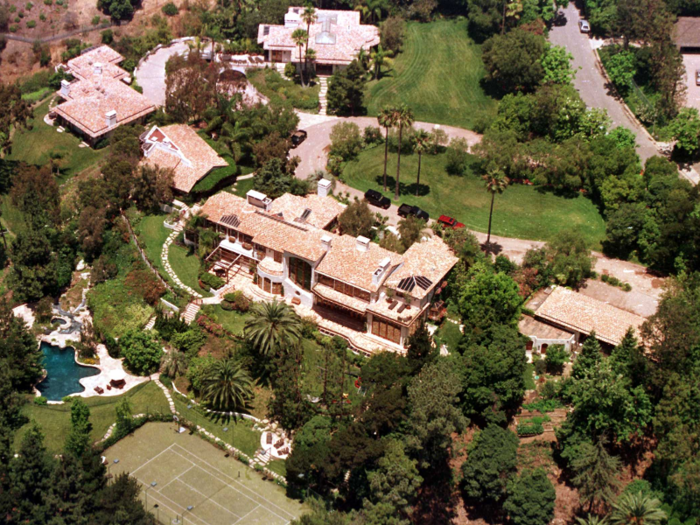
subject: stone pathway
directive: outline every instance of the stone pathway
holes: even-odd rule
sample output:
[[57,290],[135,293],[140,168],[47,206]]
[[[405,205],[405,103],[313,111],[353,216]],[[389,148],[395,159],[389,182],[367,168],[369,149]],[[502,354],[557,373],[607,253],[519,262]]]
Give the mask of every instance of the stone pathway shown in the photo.
[[173,270],[169,262],[169,250],[170,246],[182,229],[182,225],[178,224],[173,232],[169,235],[164,244],[162,249],[161,258],[164,268],[169,276],[177,286],[191,295],[196,298],[202,298],[203,296],[198,292],[183,283]]
[[183,320],[189,325],[195,320],[199,311],[201,307],[200,305],[193,302],[189,302],[186,306],[182,315]]
[[328,88],[328,77],[319,77],[320,88],[319,97],[320,106],[319,110],[319,114],[323,115],[327,115],[327,99],[326,99]]

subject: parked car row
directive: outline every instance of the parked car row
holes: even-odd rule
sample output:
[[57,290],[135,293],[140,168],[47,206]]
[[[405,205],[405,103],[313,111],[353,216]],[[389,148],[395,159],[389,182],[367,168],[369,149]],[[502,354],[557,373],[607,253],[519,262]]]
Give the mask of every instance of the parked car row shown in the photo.
[[[416,206],[411,205],[404,203],[399,206],[398,211],[398,215],[404,218],[411,216],[428,221],[430,218],[429,213]],[[384,209],[388,209],[391,205],[390,199],[383,195],[378,191],[370,189],[365,192],[364,197],[367,202],[372,205]],[[465,227],[463,223],[457,221],[453,218],[442,214],[437,221],[446,228],[457,229]]]

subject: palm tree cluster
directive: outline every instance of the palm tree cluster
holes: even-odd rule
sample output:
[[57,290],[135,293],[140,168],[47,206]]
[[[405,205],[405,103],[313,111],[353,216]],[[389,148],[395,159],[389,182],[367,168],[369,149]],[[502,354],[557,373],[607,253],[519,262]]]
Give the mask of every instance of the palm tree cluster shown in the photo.
[[395,190],[394,199],[398,200],[399,196],[400,182],[400,165],[403,130],[412,126],[415,120],[412,111],[404,104],[397,106],[384,108],[377,117],[379,125],[385,128],[386,132],[385,141],[385,148],[384,171],[383,178],[385,192],[387,188],[387,170],[388,150],[389,130],[392,128],[398,128],[398,148],[397,167],[395,183]]
[[[307,6],[301,14],[301,19],[306,25],[306,29],[298,28],[291,35],[292,39],[299,50],[300,72],[301,83],[303,87],[308,87],[310,80],[310,75],[309,64],[314,62],[316,57],[316,53],[314,49],[309,49],[310,28],[311,24],[316,23],[317,17],[315,8],[311,6]],[[302,47],[304,50],[302,54]]]

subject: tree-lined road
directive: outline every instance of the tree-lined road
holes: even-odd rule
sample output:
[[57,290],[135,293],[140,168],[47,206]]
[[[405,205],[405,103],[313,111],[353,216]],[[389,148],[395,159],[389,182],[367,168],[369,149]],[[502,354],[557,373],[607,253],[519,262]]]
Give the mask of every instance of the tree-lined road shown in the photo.
[[649,135],[627,112],[622,101],[612,94],[600,69],[588,35],[580,32],[578,23],[581,18],[578,10],[575,6],[574,2],[570,2],[567,8],[563,9],[566,20],[565,25],[555,25],[550,32],[549,39],[553,44],[566,47],[573,57],[573,67],[576,71],[574,84],[587,106],[606,110],[613,123],[613,127],[622,126],[635,133],[638,145],[637,151],[643,161],[652,156],[660,154],[657,147]]

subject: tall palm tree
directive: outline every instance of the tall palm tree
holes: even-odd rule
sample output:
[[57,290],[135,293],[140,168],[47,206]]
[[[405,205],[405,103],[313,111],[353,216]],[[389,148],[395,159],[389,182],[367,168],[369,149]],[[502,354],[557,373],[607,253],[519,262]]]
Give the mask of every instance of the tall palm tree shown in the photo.
[[415,195],[418,197],[420,181],[421,165],[422,154],[429,150],[431,146],[431,136],[426,131],[419,129],[414,136],[414,152],[418,154],[418,168]]
[[203,400],[219,410],[231,411],[240,409],[245,407],[247,402],[252,396],[252,380],[248,372],[231,358],[224,358],[213,363],[202,380],[203,388]]
[[308,46],[308,34],[306,30],[300,28],[293,31],[292,36],[291,36],[294,43],[298,46],[299,52],[299,60],[301,75],[301,80],[302,86],[306,87],[305,81],[305,77],[303,67],[303,59],[302,48],[306,42]]
[[605,517],[601,518],[599,516],[591,514],[587,514],[586,518],[576,518],[577,525],[606,525],[609,523]]
[[[307,49],[305,55],[305,60],[307,64],[314,64],[316,60],[317,56],[316,54],[316,50],[312,49]],[[309,76],[308,81],[310,84],[310,79],[311,77]]]
[[395,194],[394,199],[399,200],[400,165],[402,134],[404,127],[411,127],[414,121],[414,116],[410,109],[404,104],[403,104],[394,110],[395,118],[395,125],[399,127],[398,146],[397,169],[395,185]]
[[610,517],[610,525],[659,525],[667,519],[667,514],[661,508],[661,502],[657,499],[644,494],[640,492],[635,493],[623,493],[614,505]]
[[275,299],[271,302],[256,303],[250,308],[251,318],[245,323],[244,335],[259,351],[263,355],[267,356],[278,353],[286,347],[297,343],[301,338],[301,320],[291,308],[290,306],[283,302],[279,302]]
[[510,180],[505,176],[501,170],[496,169],[492,169],[486,174],[482,178],[485,182],[486,189],[491,195],[490,213],[489,217],[488,230],[486,245],[490,245],[490,237],[492,221],[492,216],[495,197],[496,194],[500,194],[504,192]]
[[376,49],[372,51],[370,56],[372,61],[373,79],[378,79],[381,73],[381,66],[389,64],[389,66],[391,62],[390,58],[392,54],[390,50],[385,50],[380,44]]
[[382,109],[377,118],[378,124],[386,129],[385,140],[385,152],[384,161],[383,184],[384,191],[387,191],[387,171],[388,147],[389,129],[395,126],[394,113],[392,109],[386,107]]
[[302,13],[300,17],[303,22],[306,23],[306,27],[307,37],[306,41],[305,54],[304,71],[307,76],[307,83],[310,79],[308,72],[308,63],[309,55],[308,57],[309,48],[308,48],[310,32],[310,25],[316,22],[317,19],[316,10],[313,6],[307,5]]

